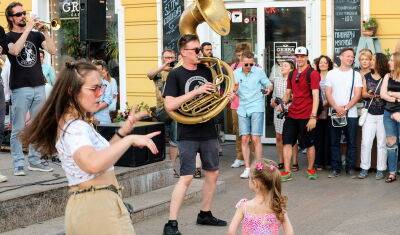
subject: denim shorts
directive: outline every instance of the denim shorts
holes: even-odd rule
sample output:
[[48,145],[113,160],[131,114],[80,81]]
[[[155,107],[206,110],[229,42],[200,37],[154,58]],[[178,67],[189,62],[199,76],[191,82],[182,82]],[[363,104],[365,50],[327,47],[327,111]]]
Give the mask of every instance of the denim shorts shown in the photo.
[[239,131],[240,136],[252,134],[251,135],[257,136],[261,136],[263,132],[264,118],[264,112],[255,112],[250,114],[245,117],[238,115]]
[[178,141],[178,147],[180,159],[180,175],[194,175],[196,168],[196,156],[199,152],[202,165],[202,169],[208,171],[215,171],[219,169],[219,158],[218,139],[211,139],[209,140],[202,140],[198,141],[186,140],[182,140]]

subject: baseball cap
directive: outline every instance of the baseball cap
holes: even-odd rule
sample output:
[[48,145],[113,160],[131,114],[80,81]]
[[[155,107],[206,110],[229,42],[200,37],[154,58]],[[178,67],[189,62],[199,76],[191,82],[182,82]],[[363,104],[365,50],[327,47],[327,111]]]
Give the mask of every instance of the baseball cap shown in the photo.
[[300,46],[301,47],[296,47],[295,49],[295,53],[293,54],[298,55],[303,55],[308,56],[308,49],[306,47]]

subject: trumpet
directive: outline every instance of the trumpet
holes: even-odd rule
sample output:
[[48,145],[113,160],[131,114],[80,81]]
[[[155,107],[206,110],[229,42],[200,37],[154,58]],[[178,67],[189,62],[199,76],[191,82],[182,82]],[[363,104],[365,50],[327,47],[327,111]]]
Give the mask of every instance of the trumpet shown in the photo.
[[50,22],[40,21],[44,24],[53,30],[59,30],[61,27],[61,22],[59,18],[56,18],[52,19]]
[[59,18],[55,18],[53,19],[49,22],[40,20],[40,19],[36,22],[39,23],[40,23],[44,25],[45,28],[46,26],[48,30],[49,29],[56,31],[60,29],[61,27],[61,22]]
[[[50,29],[55,31],[60,29],[61,27],[61,22],[59,18],[55,18],[53,19],[49,22],[41,20],[37,18],[36,20],[35,18],[35,24],[34,28],[40,31],[42,31]],[[37,24],[39,24],[40,23],[44,25],[42,29],[37,28]],[[25,19],[25,23],[28,23],[28,21],[29,20]]]

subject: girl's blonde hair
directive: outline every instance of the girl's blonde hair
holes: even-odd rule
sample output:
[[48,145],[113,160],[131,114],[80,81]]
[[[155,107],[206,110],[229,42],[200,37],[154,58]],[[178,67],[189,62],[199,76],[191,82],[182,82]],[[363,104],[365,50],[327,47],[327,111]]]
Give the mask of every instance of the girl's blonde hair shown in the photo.
[[359,55],[359,60],[360,60],[362,56],[366,56],[369,60],[373,60],[372,59],[373,54],[371,50],[367,48],[363,48],[365,49],[360,50]]
[[257,180],[262,186],[262,190],[266,190],[266,193],[271,193],[272,198],[271,199],[270,207],[274,212],[279,221],[282,223],[284,222],[284,216],[286,208],[287,197],[281,194],[281,186],[280,173],[277,167],[276,168],[276,163],[271,160],[262,159],[257,161],[252,165],[251,174],[251,180]]
[[400,78],[400,52],[396,52],[392,54],[394,64],[394,68],[392,72],[392,74],[393,78],[398,79]]

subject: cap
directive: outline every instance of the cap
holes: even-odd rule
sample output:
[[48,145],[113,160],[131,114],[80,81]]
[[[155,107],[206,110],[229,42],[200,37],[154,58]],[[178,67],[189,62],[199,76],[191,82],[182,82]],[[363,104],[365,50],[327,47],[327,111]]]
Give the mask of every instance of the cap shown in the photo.
[[299,46],[301,47],[296,47],[295,49],[295,53],[293,54],[298,55],[303,55],[308,56],[308,49],[305,47]]

